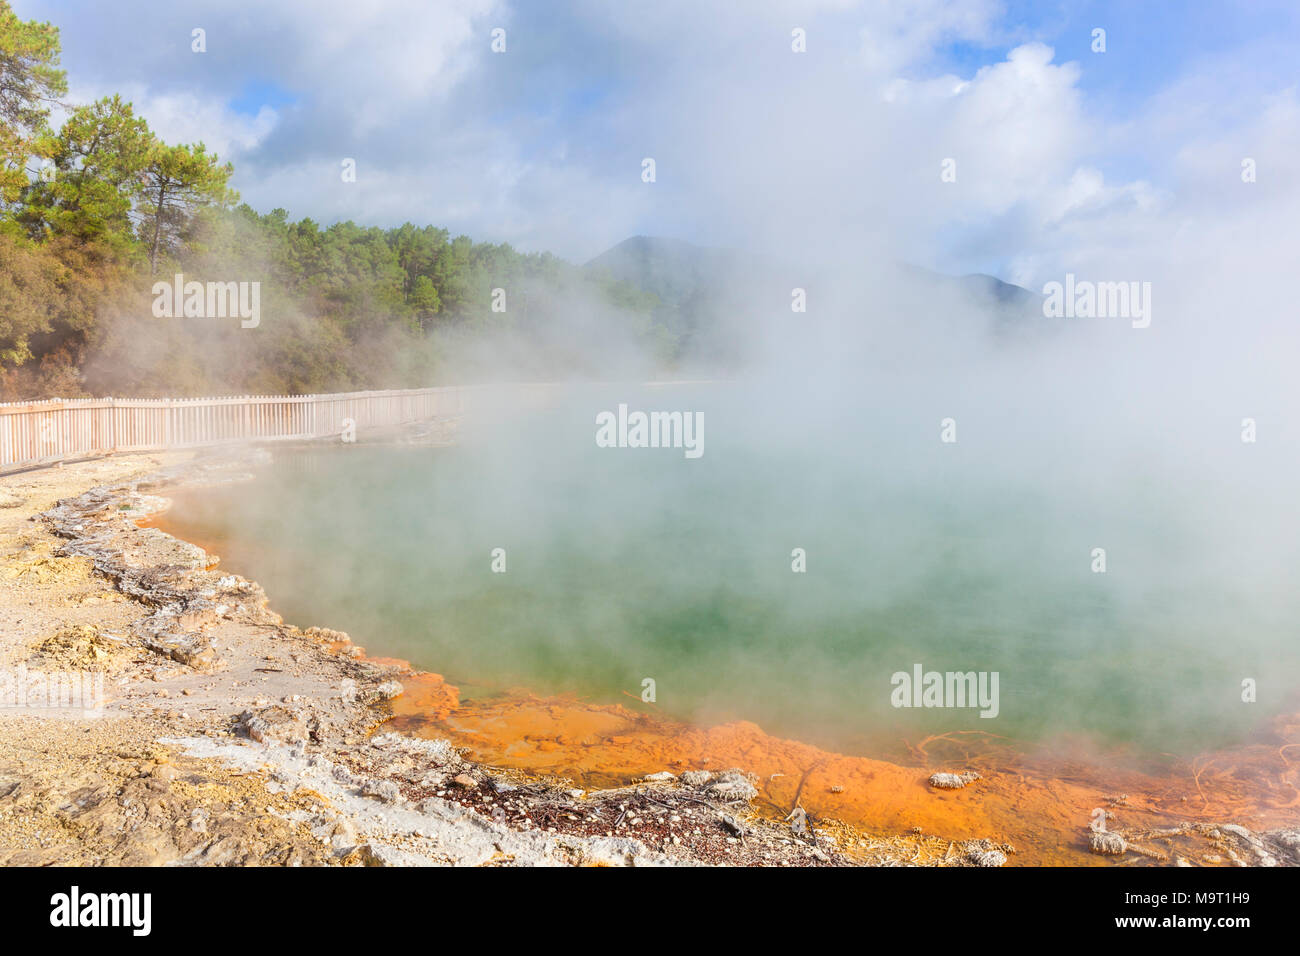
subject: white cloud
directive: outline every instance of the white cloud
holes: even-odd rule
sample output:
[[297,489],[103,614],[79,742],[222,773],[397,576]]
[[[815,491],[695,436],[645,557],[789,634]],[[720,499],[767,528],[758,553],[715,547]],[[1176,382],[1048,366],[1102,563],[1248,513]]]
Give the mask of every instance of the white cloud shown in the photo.
[[[911,4],[839,0],[795,6],[770,0],[744,5],[675,0],[635,7],[580,0],[539,11],[502,0],[267,2],[251,0],[200,0],[138,42],[127,15],[62,26],[104,32],[87,79],[67,56],[79,97],[123,91],[169,141],[202,140],[236,165],[236,186],[257,208],[287,207],[293,215],[386,224],[408,219],[582,259],[631,233],[656,230],[699,241],[826,257],[896,256],[958,271],[994,258],[1027,280],[1057,273],[1066,263],[1120,261],[1200,235],[1204,244],[1236,242],[1241,218],[1294,209],[1300,124],[1294,90],[1272,88],[1245,51],[1199,61],[1122,121],[1096,112],[1081,89],[1081,69],[1038,41],[1017,44],[999,61],[969,72],[936,65],[947,45],[1003,43],[1013,29],[990,0],[922,0]],[[263,86],[286,92],[291,102],[247,115],[230,107]],[[188,53],[189,23],[208,28],[207,60]],[[1258,159],[1260,182],[1245,194],[1237,174],[1245,156]],[[656,157],[660,180],[651,187],[638,180],[642,156]],[[343,185],[337,173],[345,155],[358,159],[359,182]],[[791,53],[788,32],[796,25],[808,30],[808,53]],[[490,29],[508,29],[509,53],[488,53]],[[958,182],[940,182],[940,162],[956,159]],[[124,60],[116,51],[130,41],[140,55]],[[1185,256],[1213,258],[1187,245]]]
[[[408,119],[411,108],[447,96],[488,50],[492,15],[505,15],[497,0],[440,0],[415,4],[398,0],[305,0],[267,5],[259,0],[246,0],[233,6],[266,15],[264,29],[275,31],[284,76],[326,104],[362,134]],[[227,0],[221,7],[228,11],[232,4]]]
[[102,88],[73,83],[67,100],[71,103],[87,103],[116,93],[131,104],[136,114],[145,118],[154,133],[169,143],[203,143],[224,160],[232,160],[249,154],[263,143],[279,122],[278,111],[263,105],[254,116],[233,110],[222,97],[200,95],[188,92],[162,92],[134,83]]

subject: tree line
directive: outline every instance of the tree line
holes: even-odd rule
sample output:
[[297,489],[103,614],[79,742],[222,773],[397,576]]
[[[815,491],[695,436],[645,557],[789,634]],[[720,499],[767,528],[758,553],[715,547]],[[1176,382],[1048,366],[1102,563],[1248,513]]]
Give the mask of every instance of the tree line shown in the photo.
[[[620,360],[670,362],[681,344],[658,298],[600,270],[582,269],[546,253],[523,254],[507,244],[480,243],[433,226],[365,227],[349,221],[323,226],[309,218],[293,222],[282,208],[263,214],[242,203],[230,184],[234,169],[200,143],[168,144],[117,94],[84,105],[69,103],[56,26],[21,19],[0,0],[0,400],[98,395],[141,396],[319,392],[418,386],[483,377],[546,378],[608,374]],[[152,284],[178,273],[191,280],[260,282],[263,320],[256,330],[210,319],[154,316]]]

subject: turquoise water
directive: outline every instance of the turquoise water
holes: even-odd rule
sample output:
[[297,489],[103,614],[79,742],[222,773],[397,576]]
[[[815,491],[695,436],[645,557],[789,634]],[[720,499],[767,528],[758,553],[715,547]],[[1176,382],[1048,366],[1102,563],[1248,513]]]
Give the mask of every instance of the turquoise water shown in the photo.
[[[752,396],[708,388],[689,391],[578,389],[518,415],[466,423],[456,447],[424,448],[362,443],[279,452],[253,482],[182,494],[169,521],[174,532],[217,544],[223,566],[260,581],[288,622],[343,629],[372,653],[403,657],[481,692],[515,686],[623,703],[653,678],[660,711],[695,720],[752,719],[769,732],[851,752],[892,752],[931,733],[970,728],[1034,743],[1064,735],[1147,751],[1191,753],[1239,739],[1285,705],[1300,673],[1291,636],[1297,601],[1273,552],[1261,563],[1254,537],[1277,533],[1240,520],[1252,477],[1168,480],[1116,454],[1102,470],[1087,449],[1051,450],[1050,437],[1023,426],[1002,433],[995,449],[965,438],[952,447],[938,442],[938,417],[922,406],[909,416],[864,409],[830,411],[818,419],[756,413]],[[597,449],[593,416],[622,400],[640,408],[692,408],[705,412],[705,454],[691,461],[676,449]],[[920,663],[927,670],[999,673],[1000,713],[990,720],[971,709],[893,708],[891,675]],[[1258,702],[1241,702],[1242,678],[1259,680]],[[1107,547],[1107,573],[1092,573],[1091,549]],[[807,552],[807,573],[791,572],[793,548]],[[496,548],[505,549],[505,574],[491,570]],[[1228,506],[1234,520],[1209,520]]]

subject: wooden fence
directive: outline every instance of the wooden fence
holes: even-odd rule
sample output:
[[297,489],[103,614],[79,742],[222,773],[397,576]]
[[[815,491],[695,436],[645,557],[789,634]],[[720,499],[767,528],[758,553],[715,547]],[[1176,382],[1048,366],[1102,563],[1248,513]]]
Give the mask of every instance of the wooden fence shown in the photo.
[[295,396],[256,396],[184,399],[76,399],[0,404],[0,470],[115,452],[175,449],[249,440],[298,440],[324,438],[341,434],[347,419],[360,429],[395,425],[463,414],[471,387],[450,387]]

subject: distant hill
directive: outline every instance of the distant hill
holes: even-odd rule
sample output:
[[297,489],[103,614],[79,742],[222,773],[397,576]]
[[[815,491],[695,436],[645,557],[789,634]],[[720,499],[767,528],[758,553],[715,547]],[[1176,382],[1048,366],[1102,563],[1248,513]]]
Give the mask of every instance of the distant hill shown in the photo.
[[[759,268],[741,252],[726,249],[701,247],[682,240],[661,237],[635,236],[623,241],[589,261],[583,268],[591,270],[607,270],[614,278],[656,295],[667,308],[678,311],[704,299],[716,299],[720,292],[747,275],[768,276],[776,267]],[[903,264],[898,271],[916,285],[916,291],[935,290],[957,290],[993,311],[1001,324],[1007,320],[1040,316],[1042,297],[1037,293],[983,273],[949,276],[916,266]]]
[[958,281],[965,283],[987,294],[999,303],[1010,306],[1029,306],[1039,309],[1043,298],[1040,294],[1015,284],[1009,283],[987,274],[974,273],[959,277]]
[[657,295],[666,306],[677,308],[707,288],[717,287],[732,277],[740,267],[740,256],[729,250],[701,247],[679,239],[642,236],[634,236],[623,241],[586,263],[584,269],[605,269],[615,278]]
[[1041,294],[983,273],[974,273],[958,276],[950,276],[912,265],[900,266],[903,273],[912,277],[918,287],[957,292],[973,304],[992,316],[994,333],[1002,337],[1031,332],[1038,334],[1046,332],[1050,328],[1041,322],[1043,298]]
[[915,276],[918,282],[930,283],[960,290],[978,300],[983,300],[1000,309],[1009,311],[1028,310],[1036,312],[1041,308],[1042,296],[1030,290],[983,273],[972,273],[960,276],[949,276],[919,267],[907,265],[903,269]]

